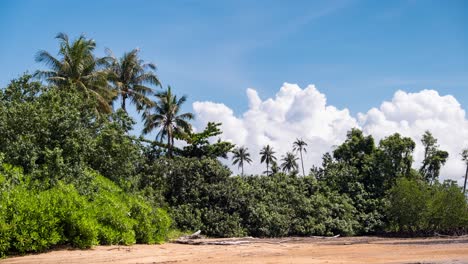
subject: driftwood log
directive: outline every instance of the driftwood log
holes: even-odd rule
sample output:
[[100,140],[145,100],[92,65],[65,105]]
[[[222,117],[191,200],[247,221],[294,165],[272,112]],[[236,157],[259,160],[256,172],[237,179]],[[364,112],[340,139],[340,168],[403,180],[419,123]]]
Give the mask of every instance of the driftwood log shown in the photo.
[[[295,237],[291,237],[278,240],[279,239],[266,240],[249,237],[230,238],[222,239],[204,239],[204,237],[200,235],[201,231],[200,230],[190,235],[181,237],[172,242],[181,244],[196,245],[241,245],[255,243],[278,244],[299,241],[301,241],[305,238]],[[332,237],[316,236],[309,237],[309,238],[320,239],[329,239],[340,238],[340,234]]]

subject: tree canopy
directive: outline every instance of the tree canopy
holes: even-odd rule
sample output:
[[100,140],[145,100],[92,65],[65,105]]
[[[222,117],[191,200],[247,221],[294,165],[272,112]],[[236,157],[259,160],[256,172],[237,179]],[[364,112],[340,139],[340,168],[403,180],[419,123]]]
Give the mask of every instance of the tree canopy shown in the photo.
[[[71,41],[66,34],[59,34],[60,50],[57,59],[45,51],[38,52],[37,59],[50,68],[33,74],[24,74],[0,90],[0,255],[43,251],[59,245],[87,248],[100,244],[159,243],[169,238],[170,232],[200,230],[208,236],[223,237],[248,235],[262,237],[333,235],[399,235],[468,234],[468,205],[465,191],[468,174],[468,149],[462,152],[460,161],[466,165],[464,190],[451,180],[440,182],[441,170],[448,158],[448,152],[441,150],[436,138],[428,131],[421,137],[425,155],[421,167],[416,169],[413,156],[416,144],[411,138],[395,133],[376,142],[373,137],[358,129],[349,130],[345,140],[330,153],[323,154],[321,165],[317,164],[306,174],[303,165],[307,144],[301,137],[294,140],[292,152],[278,153],[268,143],[257,153],[250,153],[247,146],[236,146],[223,136],[220,123],[209,122],[203,130],[196,132],[191,123],[196,116],[182,109],[187,97],[177,95],[171,87],[157,92],[152,91],[161,83],[152,64],[145,64],[139,57],[137,49],[118,58],[94,56],[96,42],[83,36]],[[131,101],[142,114],[144,125],[143,134],[156,133],[154,140],[135,135],[135,118],[126,111],[126,103]],[[261,166],[267,165],[263,175],[244,175],[244,166],[254,163],[259,158]],[[235,175],[225,164],[228,158],[241,169],[241,175]],[[112,104],[118,96],[122,100],[120,109],[114,109]],[[299,175],[299,158],[303,176]],[[315,151],[311,144],[309,152]]]

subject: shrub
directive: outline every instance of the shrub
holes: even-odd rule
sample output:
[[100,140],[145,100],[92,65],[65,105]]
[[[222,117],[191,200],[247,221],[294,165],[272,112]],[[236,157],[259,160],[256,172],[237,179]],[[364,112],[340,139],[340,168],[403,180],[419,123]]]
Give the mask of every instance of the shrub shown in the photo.
[[48,202],[52,200],[51,192],[46,193],[28,192],[24,187],[19,187],[10,192],[7,199],[7,222],[11,226],[10,238],[11,248],[20,253],[42,251],[54,245],[58,244],[61,240],[60,220],[57,216],[56,211],[58,209],[52,206],[48,206]]
[[355,220],[357,212],[348,196],[320,187],[314,177],[295,177],[283,174],[276,174],[271,176],[235,177],[228,177],[229,172],[219,161],[207,159],[198,160],[191,158],[179,158],[173,160],[159,159],[153,166],[154,170],[151,176],[159,182],[164,178],[165,197],[171,207],[170,213],[174,220],[174,227],[183,230],[202,230],[207,236],[224,237],[248,235],[263,237],[299,236],[318,235],[354,235],[360,227],[359,222]]
[[136,242],[141,243],[160,243],[165,240],[171,224],[171,220],[165,211],[152,206],[141,197],[126,193],[110,180],[96,173],[89,171],[91,180],[83,191],[92,202],[94,214],[99,224],[99,240],[101,244],[132,244]]
[[202,230],[203,224],[201,217],[202,213],[200,209],[196,208],[188,204],[180,205],[172,207],[170,213],[175,222],[176,227],[181,230],[191,230],[193,231],[198,230]]
[[426,218],[425,214],[427,213],[427,202],[430,198],[430,194],[428,190],[428,187],[425,183],[404,178],[397,179],[396,185],[389,191],[388,200],[389,198],[389,206],[387,212],[389,219],[389,231],[402,232],[415,232],[425,230],[427,227]]
[[241,226],[241,219],[238,214],[235,213],[231,215],[225,212],[221,209],[213,208],[207,208],[202,211],[202,219],[204,223],[203,232],[212,236],[219,237],[238,237],[246,235],[245,229]]
[[430,228],[438,232],[445,233],[456,233],[459,231],[466,231],[468,228],[468,203],[466,202],[466,198],[458,185],[452,181],[448,181],[442,184],[438,184],[433,187],[433,193],[431,198],[428,202],[427,207],[428,212],[427,213],[428,221]]
[[165,211],[152,206],[140,197],[125,193],[111,181],[96,173],[89,171],[85,173],[89,181],[87,185],[80,185],[80,192],[71,184],[66,184],[60,181],[53,187],[43,190],[37,186],[35,182],[29,181],[29,177],[23,177],[20,170],[5,165],[0,173],[0,238],[0,256],[10,253],[40,252],[49,249],[55,245],[66,244],[81,248],[88,248],[98,244],[132,244],[136,242],[149,243],[160,243],[166,239],[171,224],[171,220]]
[[430,185],[425,182],[400,178],[390,191],[388,196],[389,202],[387,214],[389,218],[388,230],[393,232],[433,234],[435,232],[453,234],[462,233],[466,232],[468,225],[468,206],[466,199],[461,190],[454,182],[446,182],[443,184]]

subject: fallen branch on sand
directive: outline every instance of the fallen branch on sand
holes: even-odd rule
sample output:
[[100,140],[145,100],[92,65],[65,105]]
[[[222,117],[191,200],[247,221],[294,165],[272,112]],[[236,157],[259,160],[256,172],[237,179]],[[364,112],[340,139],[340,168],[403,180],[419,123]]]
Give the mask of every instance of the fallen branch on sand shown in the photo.
[[[200,235],[200,231],[193,234],[188,236],[184,236],[172,242],[180,244],[197,245],[241,245],[254,243],[275,244],[281,244],[291,242],[302,241],[306,238],[303,237],[293,237],[285,238],[280,240],[276,239],[267,240],[263,239],[259,239],[251,237],[230,238],[224,239],[205,239]],[[330,237],[320,236],[313,236],[308,238],[321,239],[328,239],[339,238],[340,235]]]
[[328,237],[330,236],[310,236],[313,238],[328,239],[335,238],[339,238],[340,236],[340,234],[334,236]]
[[180,244],[199,245],[236,245],[249,244],[253,242],[251,241],[246,240],[230,241],[223,240],[219,241],[205,241],[189,240],[179,239],[173,242]]

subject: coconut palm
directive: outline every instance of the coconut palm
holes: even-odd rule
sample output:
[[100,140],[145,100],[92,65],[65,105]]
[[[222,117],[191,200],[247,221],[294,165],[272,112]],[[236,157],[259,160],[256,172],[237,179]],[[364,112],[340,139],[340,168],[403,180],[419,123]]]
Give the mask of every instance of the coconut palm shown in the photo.
[[35,76],[44,79],[49,83],[63,89],[74,88],[84,94],[86,98],[94,97],[98,102],[97,110],[108,113],[112,111],[110,103],[115,97],[115,93],[109,85],[107,79],[108,75],[105,69],[108,65],[109,57],[100,58],[96,58],[93,53],[96,45],[93,39],[87,39],[82,35],[72,43],[66,34],[60,32],[56,37],[60,41],[59,57],[56,58],[46,51],[42,50],[37,53],[35,61],[43,63],[51,69],[36,71]]
[[273,161],[271,167],[271,171],[272,175],[277,174],[279,172],[279,168],[277,162],[275,161]]
[[295,142],[293,144],[293,151],[295,152],[299,152],[300,154],[301,164],[302,166],[303,176],[305,176],[304,166],[303,161],[303,157],[302,152],[307,153],[307,151],[305,147],[307,146],[307,144],[304,140],[297,138]]
[[179,98],[173,94],[170,86],[169,85],[167,91],[156,93],[157,100],[151,108],[146,109],[143,115],[144,124],[143,133],[146,134],[150,133],[154,129],[158,127],[159,131],[155,138],[161,142],[165,139],[167,140],[167,156],[172,157],[174,142],[174,137],[185,133],[191,130],[191,126],[188,121],[193,119],[194,117],[192,113],[179,113],[182,105],[186,100],[186,95]]
[[297,160],[299,159],[291,152],[287,152],[285,156],[282,159],[281,169],[285,172],[288,172],[297,171],[298,167]]
[[237,164],[240,169],[241,167],[241,174],[243,177],[244,173],[244,162],[246,162],[250,164],[252,161],[250,157],[250,153],[248,153],[248,148],[242,146],[242,147],[237,148],[232,151],[233,155],[232,160],[233,158],[233,165],[235,165]]
[[108,51],[112,59],[112,63],[110,67],[110,80],[121,99],[121,107],[126,113],[126,102],[128,98],[132,104],[136,104],[137,111],[140,111],[144,108],[152,106],[152,101],[146,96],[154,94],[153,89],[147,85],[161,86],[160,81],[155,73],[156,67],[153,63],[146,63],[142,60],[138,58],[139,49],[135,49],[126,53],[119,59],[115,58],[109,50]]
[[461,155],[462,155],[462,159],[466,164],[466,168],[464,184],[463,191],[464,195],[466,192],[467,181],[468,175],[468,148],[464,149]]
[[269,164],[274,163],[272,162],[276,161],[276,157],[274,155],[275,153],[272,148],[269,145],[265,145],[260,152],[261,158],[261,163],[266,162],[267,169],[266,171],[267,177],[269,174]]

